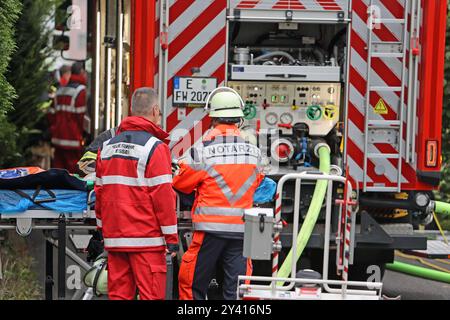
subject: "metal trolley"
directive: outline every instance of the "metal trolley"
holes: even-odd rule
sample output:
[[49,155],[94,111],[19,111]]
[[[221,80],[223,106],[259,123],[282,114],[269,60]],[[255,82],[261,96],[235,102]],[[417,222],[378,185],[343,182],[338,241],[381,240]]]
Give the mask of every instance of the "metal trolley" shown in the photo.
[[[334,175],[328,175],[317,173],[303,173],[285,174],[279,181],[277,189],[275,216],[275,226],[274,243],[274,248],[279,247],[279,233],[281,222],[281,209],[283,189],[286,181],[295,180],[294,217],[292,240],[292,247],[293,257],[291,267],[291,278],[278,278],[278,251],[274,249],[272,259],[273,273],[271,277],[255,276],[239,276],[238,299],[297,300],[381,300],[382,282],[348,281],[348,266],[352,263],[355,238],[355,212],[353,208],[356,204],[352,199],[352,184],[345,177]],[[323,260],[322,279],[315,279],[296,278],[297,270],[297,239],[299,232],[300,199],[301,185],[302,180],[316,181],[327,180],[325,228]],[[336,239],[337,253],[336,259],[337,269],[342,274],[342,280],[328,280],[328,274],[330,243],[331,219],[334,183],[344,184],[344,200],[336,200],[335,203],[340,206],[339,221],[340,221]],[[286,285],[279,285],[278,282],[289,283]],[[293,290],[298,285],[303,287]],[[256,283],[267,283],[265,284],[253,284]]]

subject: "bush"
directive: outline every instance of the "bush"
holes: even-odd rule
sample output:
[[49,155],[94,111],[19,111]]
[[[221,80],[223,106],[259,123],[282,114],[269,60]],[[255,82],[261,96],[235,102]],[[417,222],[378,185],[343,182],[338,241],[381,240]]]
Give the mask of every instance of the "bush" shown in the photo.
[[6,166],[10,163],[14,162],[14,159],[17,155],[15,127],[8,122],[5,115],[7,111],[10,111],[12,107],[12,102],[16,95],[13,86],[6,80],[6,75],[11,56],[15,49],[14,32],[14,26],[20,12],[21,5],[19,0],[1,0],[0,3],[0,85],[0,148],[0,167]]
[[20,128],[34,128],[44,115],[44,111],[41,107],[43,100],[47,100],[46,95],[50,86],[48,70],[52,62],[51,56],[54,50],[48,45],[52,30],[49,30],[46,26],[51,19],[53,19],[55,6],[60,0],[22,0],[23,12],[18,21],[16,27],[16,36],[15,38],[18,49],[14,52],[10,65],[10,71],[6,77],[15,88],[18,96],[14,103],[14,109],[8,114],[9,118],[14,124]]
[[14,98],[15,94],[14,88],[9,84],[5,77],[5,75],[8,69],[8,65],[12,54],[15,49],[14,34],[14,25],[19,15],[21,6],[19,0],[2,0],[0,3],[0,77],[0,116],[4,115],[6,111],[10,110],[12,106],[12,99]]
[[17,127],[17,140],[16,147],[21,156],[14,165],[27,165],[30,161],[30,155],[29,148],[42,140],[42,135],[48,125],[45,120],[45,113],[44,102],[48,100],[47,95],[50,85],[48,68],[53,61],[51,57],[53,50],[49,45],[49,41],[52,31],[47,27],[49,20],[53,19],[56,6],[61,0],[21,0],[23,9],[16,26],[16,32],[15,39],[17,48],[12,57],[7,78],[16,91],[17,97],[13,103],[13,108],[8,114],[9,121]]
[[0,168],[6,168],[15,166],[21,160],[21,155],[18,151],[17,140],[19,135],[15,126],[7,121],[6,117],[0,115],[0,149],[3,152],[0,152]]
[[32,269],[35,262],[31,256],[30,256],[24,239],[16,235],[15,232],[9,232],[10,239],[8,240],[0,246],[1,250],[2,264],[1,269],[4,277],[0,280],[0,300],[34,300],[41,299],[41,288],[38,283],[36,275]]

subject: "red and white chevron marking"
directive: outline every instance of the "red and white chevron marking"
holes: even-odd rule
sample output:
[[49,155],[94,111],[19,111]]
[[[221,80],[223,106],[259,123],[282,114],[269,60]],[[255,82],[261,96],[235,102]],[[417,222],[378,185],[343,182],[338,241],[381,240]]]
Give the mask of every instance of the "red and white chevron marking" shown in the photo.
[[344,210],[347,211],[342,215],[346,217],[345,218],[344,239],[343,254],[342,262],[343,260],[343,265],[342,280],[347,281],[348,281],[348,273],[350,254],[351,238],[352,218],[352,214],[351,207],[349,206],[344,206]]
[[[171,142],[170,146],[175,156],[180,156],[191,146],[202,137],[203,132],[209,128],[209,120],[202,108],[187,108],[185,117],[179,117],[178,111],[172,104],[173,77],[178,76],[192,76],[191,68],[200,68],[202,76],[210,76],[218,78],[218,84],[222,85],[225,79],[226,67],[225,61],[226,51],[226,16],[227,0],[204,0],[200,1],[190,0],[169,0],[169,18],[167,38],[168,61],[167,82],[167,94],[165,106],[166,122],[166,130],[171,133]],[[158,30],[157,43],[159,47],[163,36]],[[160,48],[155,54],[155,65],[158,65]],[[155,81],[159,80],[159,69],[155,74]],[[159,19],[157,19],[157,25],[159,30]]]
[[155,3],[155,33],[154,38],[155,36],[154,47],[154,73],[155,73],[154,77],[154,81],[155,87],[158,87],[159,79],[159,57],[161,44],[160,41],[160,31],[161,33],[160,26],[160,8],[161,0],[156,0]]
[[[277,224],[281,223],[282,196],[279,189],[278,191],[277,189],[277,193],[275,197],[276,204],[275,207],[275,220]],[[272,277],[277,277],[279,266],[279,253],[278,251],[274,251],[272,255]],[[280,240],[280,233],[278,230],[274,235],[274,243],[277,244]]]
[[[347,132],[348,139],[347,152],[347,158],[353,180],[361,182],[366,173],[369,186],[396,187],[397,171],[398,159],[369,159],[367,172],[363,172],[364,130],[365,99],[367,84],[367,61],[368,57],[367,46],[369,32],[368,25],[368,10],[369,0],[353,0],[352,6],[351,57],[349,100],[349,118]],[[384,58],[372,58],[371,86],[400,86],[402,70],[402,59]],[[373,92],[369,98],[371,105],[375,106],[380,99],[384,100],[389,110],[388,115],[380,115],[372,112],[370,116],[371,120],[396,120],[401,105],[406,116],[407,100],[407,94],[404,102],[400,105],[400,92]],[[404,12],[404,0],[379,0],[375,2],[381,18],[403,18]],[[402,25],[386,25],[380,24],[374,31],[373,41],[388,41],[399,42],[403,37]],[[405,161],[405,148],[402,152],[402,181],[403,185],[415,183],[415,172],[416,168]],[[397,153],[393,146],[387,143],[369,144],[369,152],[390,154]],[[377,174],[374,169],[378,166],[384,168],[384,174]],[[403,141],[406,137],[406,130],[404,130]],[[404,123],[405,129],[408,124]],[[408,79],[408,72],[405,77]]]
[[[218,78],[218,85],[224,84],[226,73],[226,64],[225,60],[226,52],[226,18],[227,0],[169,0],[169,13],[168,34],[162,34],[160,28],[160,18],[157,19],[155,41],[156,47],[154,64],[158,66],[160,50],[166,45],[168,52],[167,93],[165,108],[166,117],[165,122],[167,131],[171,133],[171,142],[170,146],[175,157],[180,156],[191,146],[200,140],[203,132],[209,127],[209,120],[202,109],[193,109],[187,108],[186,113],[183,117],[179,116],[178,111],[172,104],[173,77],[177,75],[183,76],[191,75],[191,68],[196,67],[200,68],[202,76],[210,76]],[[339,11],[348,8],[348,0],[234,0],[230,2],[230,8],[256,8],[307,10],[330,10]],[[159,68],[155,67],[155,84],[159,79]],[[157,17],[160,15],[160,0],[156,1]]]
[[338,11],[347,10],[349,4],[349,0],[232,0],[230,3],[230,7],[234,9],[250,9],[269,10],[273,9],[284,10],[310,10],[319,11],[323,10],[332,11]]

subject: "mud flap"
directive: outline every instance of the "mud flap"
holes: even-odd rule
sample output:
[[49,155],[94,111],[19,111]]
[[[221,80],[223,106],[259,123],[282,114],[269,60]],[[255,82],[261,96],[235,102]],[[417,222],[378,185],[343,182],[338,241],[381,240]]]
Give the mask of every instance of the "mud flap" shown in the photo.
[[356,241],[362,243],[385,244],[388,245],[393,243],[393,239],[386,232],[368,213],[363,212],[361,215],[361,234],[363,236]]

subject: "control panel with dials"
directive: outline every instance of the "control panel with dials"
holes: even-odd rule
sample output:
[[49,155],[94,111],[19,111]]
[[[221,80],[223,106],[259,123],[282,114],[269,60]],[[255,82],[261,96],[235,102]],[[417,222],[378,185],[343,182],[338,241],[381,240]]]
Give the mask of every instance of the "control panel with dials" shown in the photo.
[[300,123],[308,124],[310,136],[325,136],[335,127],[339,120],[340,113],[341,83],[308,83],[276,82],[263,82],[231,81],[227,84],[240,94],[246,106],[244,112],[246,116],[245,126],[258,127],[262,129],[277,129],[281,130],[283,134],[291,134],[294,125]]

